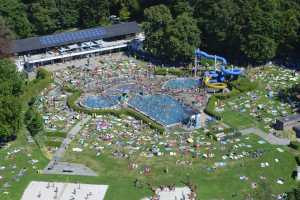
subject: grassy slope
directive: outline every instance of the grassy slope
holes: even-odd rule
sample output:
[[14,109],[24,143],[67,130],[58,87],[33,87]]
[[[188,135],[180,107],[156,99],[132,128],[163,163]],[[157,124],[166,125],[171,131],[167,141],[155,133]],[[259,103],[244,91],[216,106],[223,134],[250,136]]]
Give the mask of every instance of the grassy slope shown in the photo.
[[[146,163],[152,167],[152,171],[151,175],[146,177],[138,174],[138,172],[130,171],[127,168],[128,161],[112,159],[110,155],[104,155],[99,158],[92,157],[92,152],[84,152],[84,155],[78,155],[68,152],[67,159],[76,162],[85,163],[99,173],[99,177],[56,176],[54,175],[43,175],[37,174],[37,169],[41,169],[49,162],[45,158],[36,144],[28,144],[25,137],[26,130],[23,129],[16,141],[10,143],[11,147],[20,148],[25,148],[10,159],[6,159],[7,153],[6,149],[0,149],[0,154],[1,166],[11,166],[14,162],[18,169],[25,167],[27,168],[26,176],[22,177],[18,183],[10,178],[15,175],[8,168],[4,171],[0,171],[0,175],[4,177],[0,182],[1,187],[7,180],[12,186],[7,189],[8,195],[0,193],[0,200],[19,200],[28,184],[32,180],[55,181],[78,181],[86,183],[108,184],[110,186],[105,200],[120,200],[118,199],[130,200],[139,199],[150,194],[150,192],[147,188],[137,189],[132,185],[136,177],[155,185],[176,183],[180,185],[189,176],[193,183],[197,183],[199,196],[203,200],[220,199],[242,199],[244,193],[250,190],[251,181],[257,181],[260,175],[267,176],[267,181],[272,187],[273,191],[279,192],[287,190],[296,184],[291,178],[290,175],[296,164],[293,156],[286,151],[280,154],[273,146],[266,144],[267,153],[261,158],[257,160],[247,159],[244,163],[246,167],[239,167],[243,162],[242,160],[223,169],[219,169],[213,173],[208,173],[205,168],[215,162],[211,160],[194,160],[194,164],[192,168],[174,165],[175,159],[192,159],[183,157],[177,158],[163,158],[143,159],[136,161]],[[48,85],[44,83],[36,87],[31,87],[23,97],[28,101],[33,96],[39,94],[42,88]],[[36,169],[32,169],[26,157],[29,153],[32,154],[31,159],[37,159],[39,162]],[[282,186],[275,183],[277,177],[283,177],[287,182]],[[259,163],[267,161],[271,164],[271,168],[260,168]],[[239,181],[239,176],[247,176],[251,179],[246,182]],[[162,171],[169,165],[169,173],[167,174]],[[232,193],[238,191],[238,196],[234,198],[231,197]],[[253,136],[253,145],[257,145],[257,138]],[[239,116],[231,116],[233,119],[242,121]],[[276,164],[273,159],[279,157],[280,163]]]
[[[84,163],[96,171],[101,175],[98,179],[100,183],[106,183],[110,185],[110,189],[107,195],[107,199],[111,200],[124,199],[139,199],[143,197],[148,190],[142,189],[134,189],[133,182],[137,176],[139,179],[157,186],[164,184],[174,184],[181,185],[189,176],[191,181],[198,185],[198,193],[202,200],[221,199],[232,199],[231,195],[238,190],[238,196],[234,199],[242,199],[247,192],[251,191],[251,182],[255,182],[259,181],[259,176],[266,176],[268,185],[271,185],[272,190],[277,193],[285,191],[292,187],[296,183],[290,176],[296,164],[294,157],[289,152],[279,153],[274,146],[268,144],[260,145],[256,142],[260,139],[252,135],[250,143],[255,147],[262,148],[266,151],[263,157],[256,159],[249,158],[235,162],[230,162],[229,166],[211,173],[206,170],[207,166],[212,166],[214,162],[221,161],[222,152],[216,152],[218,159],[207,160],[199,159],[193,159],[189,157],[156,157],[151,159],[139,158],[134,162],[145,164],[151,166],[152,170],[151,175],[147,176],[140,175],[137,171],[129,171],[127,167],[129,161],[116,159],[112,158],[110,154],[106,153],[97,158],[94,151],[83,151],[83,154],[79,154],[69,151],[66,157],[68,161]],[[176,159],[185,160],[193,160],[193,167],[181,166],[175,165]],[[284,186],[276,184],[276,179],[280,177],[287,181]],[[272,167],[266,168],[260,168],[260,162],[269,162]],[[249,177],[249,181],[240,181],[239,177],[244,175]],[[169,169],[168,175],[163,171],[167,165]],[[274,158],[279,158],[280,163],[275,163]],[[133,191],[127,193],[125,191]]]

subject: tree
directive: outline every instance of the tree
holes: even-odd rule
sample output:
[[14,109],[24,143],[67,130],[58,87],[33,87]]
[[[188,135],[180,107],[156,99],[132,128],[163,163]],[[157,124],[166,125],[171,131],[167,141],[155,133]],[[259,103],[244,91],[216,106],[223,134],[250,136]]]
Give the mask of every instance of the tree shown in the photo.
[[87,0],[82,2],[80,10],[80,25],[83,27],[92,27],[94,26],[106,24],[108,20],[107,20],[110,13],[109,12],[109,4],[108,0]]
[[5,142],[15,138],[16,134],[20,127],[22,122],[21,117],[22,119],[22,105],[19,98],[23,91],[23,85],[24,83],[22,75],[18,72],[17,73],[16,67],[10,60],[6,59],[0,59],[0,125],[0,142]]
[[159,6],[155,6],[145,9],[144,13],[145,17],[144,29],[146,38],[144,42],[145,47],[147,51],[148,51],[155,56],[163,58],[167,58],[166,49],[165,49],[168,36],[166,34],[166,30],[168,26],[172,23],[173,19],[170,10],[164,5],[157,5]]
[[25,123],[27,126],[27,128],[31,135],[34,136],[43,130],[44,126],[43,122],[43,118],[41,116],[37,111],[32,108],[29,108],[25,115]]
[[21,95],[23,92],[24,79],[23,78],[21,73],[17,71],[16,67],[10,60],[6,59],[0,59],[0,96],[13,96],[17,97]]
[[27,14],[24,5],[18,0],[0,0],[0,16],[2,16],[6,22],[6,24],[17,36],[22,37],[26,37],[30,35],[31,35],[32,29],[30,22],[28,20]]
[[132,18],[136,21],[142,11],[141,7],[140,2],[139,0],[113,0],[111,1],[110,2],[110,10],[111,14],[119,15],[120,19],[126,21]]
[[56,0],[57,10],[58,8],[59,13],[58,20],[61,28],[64,29],[72,27],[76,27],[78,26],[79,18],[79,10],[82,0],[66,0],[68,1],[62,0]]
[[183,13],[183,14],[178,16],[168,28],[166,31],[167,33],[168,39],[166,43],[165,50],[167,54],[171,61],[183,62],[187,62],[186,63],[191,61],[195,50],[200,44],[200,30],[198,29],[196,21],[187,13]]
[[273,59],[275,57],[277,49],[277,43],[271,38],[257,34],[253,34],[255,35],[249,35],[245,42],[242,44],[241,48],[242,52],[244,52],[248,59],[253,62],[262,63],[269,60]]
[[11,30],[6,26],[5,21],[0,15],[0,58],[3,58],[9,56],[10,52],[11,45],[11,41],[13,38],[13,34]]
[[42,35],[52,33],[59,28],[58,24],[58,20],[57,16],[59,15],[58,9],[57,9],[55,0],[39,0],[38,2],[34,3],[32,3],[29,7],[30,14],[29,17],[34,26],[34,29],[36,33]]
[[173,19],[170,10],[166,6],[162,5],[157,5],[149,8],[145,10],[145,17],[146,21],[144,25],[145,35],[146,33],[145,47],[151,54],[167,61],[176,62],[190,62],[195,50],[200,44],[200,31],[197,26],[197,23],[189,13],[184,13]]
[[21,102],[20,102],[18,97],[10,96],[0,96],[0,125],[1,123],[0,130],[0,140],[1,142],[5,142],[16,137],[16,134],[20,127],[22,123],[22,107]]
[[127,7],[125,5],[119,12],[120,20],[123,21],[128,21],[130,17],[130,13]]
[[193,14],[193,10],[188,1],[184,0],[174,0],[174,1],[171,5],[171,10],[174,17],[178,16],[185,13],[188,14],[192,15]]

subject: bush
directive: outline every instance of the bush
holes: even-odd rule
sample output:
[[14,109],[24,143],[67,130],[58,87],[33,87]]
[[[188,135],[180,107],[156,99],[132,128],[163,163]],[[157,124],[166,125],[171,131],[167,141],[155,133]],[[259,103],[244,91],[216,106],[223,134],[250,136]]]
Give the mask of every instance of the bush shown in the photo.
[[32,136],[34,136],[43,130],[44,126],[44,123],[42,118],[40,114],[35,110],[31,108],[26,112],[25,117],[25,123],[27,127],[28,130]]
[[21,97],[21,101],[27,104],[33,97],[38,96],[43,89],[48,87],[53,80],[52,77],[51,73],[47,71],[44,69],[39,68],[38,71],[38,74],[41,70],[44,77],[43,79],[36,79],[33,81],[29,82],[29,84],[25,87],[25,91],[23,95]]
[[293,149],[298,150],[299,149],[300,143],[295,141],[291,141],[289,145],[288,146]]
[[41,68],[39,68],[37,72],[36,79],[46,79],[49,74],[50,73],[46,70]]
[[222,116],[220,115],[222,114],[215,111],[216,107],[215,105],[218,100],[219,99],[215,96],[211,96],[209,100],[208,101],[207,105],[204,111],[205,113],[214,117],[218,120],[221,120]]

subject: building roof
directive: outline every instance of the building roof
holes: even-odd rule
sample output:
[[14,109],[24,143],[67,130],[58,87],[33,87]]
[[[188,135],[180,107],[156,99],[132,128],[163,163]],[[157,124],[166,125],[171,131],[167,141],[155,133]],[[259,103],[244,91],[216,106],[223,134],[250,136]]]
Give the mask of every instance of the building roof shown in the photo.
[[10,49],[11,53],[18,53],[54,47],[89,41],[94,40],[105,39],[120,36],[141,32],[140,28],[136,22],[128,22],[126,23],[122,23],[113,25],[106,27],[98,27],[92,28],[76,31],[70,32],[66,32],[44,36],[34,37],[23,39],[13,41],[12,48]]
[[285,117],[284,117],[280,119],[279,120],[284,123],[285,122],[293,122],[300,121],[300,114],[294,114],[296,115],[292,115]]

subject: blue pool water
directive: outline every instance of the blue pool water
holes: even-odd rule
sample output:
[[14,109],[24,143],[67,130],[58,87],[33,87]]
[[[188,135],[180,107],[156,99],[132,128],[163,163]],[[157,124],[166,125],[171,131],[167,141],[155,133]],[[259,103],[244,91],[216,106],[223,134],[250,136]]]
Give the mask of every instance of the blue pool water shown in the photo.
[[179,102],[175,99],[170,96],[166,95],[148,95],[146,96],[136,95],[128,101],[129,106],[130,106],[143,113],[162,124],[167,126],[173,124],[179,123],[182,122],[184,123],[188,121],[191,115],[195,114],[195,112],[191,108],[184,105]]
[[89,108],[97,109],[108,108],[112,107],[118,104],[119,102],[119,97],[117,96],[88,96],[82,101],[83,105]]
[[200,80],[193,79],[187,78],[176,78],[178,79],[173,79],[166,82],[165,83],[163,86],[163,88],[170,89],[194,89],[200,86]]
[[133,93],[137,93],[142,92],[142,90],[140,86],[134,83],[130,83],[128,84],[124,84],[114,88],[110,88],[105,91],[107,95],[108,94],[111,95],[115,94],[130,93],[130,92]]

